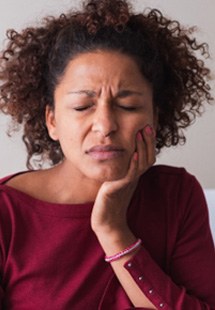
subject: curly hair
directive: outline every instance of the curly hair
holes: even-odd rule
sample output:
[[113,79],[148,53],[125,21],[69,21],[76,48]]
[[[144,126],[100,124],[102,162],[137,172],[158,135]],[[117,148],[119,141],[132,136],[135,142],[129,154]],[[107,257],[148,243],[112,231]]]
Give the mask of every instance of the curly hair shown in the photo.
[[13,124],[23,124],[23,140],[26,145],[28,154],[27,166],[31,167],[33,155],[37,157],[41,163],[48,159],[54,166],[64,158],[59,143],[50,139],[45,122],[45,111],[47,104],[54,108],[54,91],[64,72],[69,61],[81,53],[89,52],[97,49],[118,51],[134,58],[144,76],[152,84],[154,105],[158,113],[158,123],[156,137],[156,148],[158,153],[163,146],[175,145],[186,142],[183,130],[195,120],[196,116],[202,114],[204,103],[210,103],[213,99],[210,93],[210,87],[208,83],[210,78],[210,70],[206,68],[203,60],[198,58],[196,54],[203,58],[209,57],[208,47],[205,43],[199,44],[192,36],[193,28],[184,29],[178,22],[164,17],[161,12],[155,9],[148,9],[139,14],[133,12],[130,4],[125,0],[87,0],[80,11],[70,11],[57,17],[46,17],[38,27],[28,27],[19,33],[14,30],[7,30],[8,43],[0,58],[0,78],[2,82],[0,89],[0,110],[12,116]]

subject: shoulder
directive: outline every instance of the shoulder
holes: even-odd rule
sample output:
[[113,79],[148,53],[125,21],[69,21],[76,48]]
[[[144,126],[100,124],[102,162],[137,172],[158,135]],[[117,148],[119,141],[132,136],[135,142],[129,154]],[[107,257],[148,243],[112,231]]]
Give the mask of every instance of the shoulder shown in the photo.
[[8,188],[12,188],[16,190],[24,191],[25,192],[30,187],[31,187],[34,180],[33,174],[34,176],[35,172],[33,171],[21,171],[7,176],[0,179],[0,189],[3,190]]
[[11,182],[11,180],[13,180],[22,175],[26,173],[28,173],[27,169],[26,171],[22,171],[11,174],[0,178],[0,186],[5,185]]
[[145,189],[152,195],[160,196],[173,201],[184,202],[189,200],[192,195],[192,199],[200,199],[203,201],[205,200],[203,190],[199,182],[194,175],[188,172],[185,168],[175,167],[163,165],[155,165],[148,170],[140,179],[140,188]]
[[148,181],[152,180],[151,181],[162,184],[165,184],[165,186],[173,184],[175,185],[180,183],[189,182],[198,182],[195,177],[195,176],[188,172],[185,168],[181,167],[176,167],[164,165],[156,165],[152,167],[142,176],[143,181],[145,179]]
[[166,217],[171,220],[173,226],[177,227],[184,227],[185,223],[189,228],[189,225],[193,225],[194,222],[204,222],[208,224],[208,211],[206,199],[202,188],[195,176],[194,176],[185,170],[187,169],[168,166],[156,165],[147,171],[142,177],[139,183],[137,195],[138,195],[139,201],[142,201],[150,207],[147,208],[147,212],[151,212],[153,215],[160,214],[156,216],[165,223]]
[[35,193],[40,193],[44,187],[44,179],[41,175],[44,173],[40,170],[36,171],[32,171],[28,170],[30,171],[22,171],[5,177],[0,179],[0,193],[1,197],[5,195],[5,194],[15,199],[25,194],[30,196],[33,197],[38,194]]
[[184,167],[178,167],[163,165],[153,165],[148,171],[149,174],[151,175],[170,176],[175,176],[180,177],[186,174],[189,174]]
[[20,200],[24,201],[28,203],[30,202],[35,203],[36,201],[41,204],[46,202],[53,203],[64,203],[63,199],[61,199],[57,186],[61,187],[57,173],[53,172],[53,167],[48,169],[34,170],[19,172],[15,174],[5,177],[0,180],[0,199],[2,199],[1,197],[6,195],[15,201]]
[[9,205],[17,200],[21,192],[25,192],[23,190],[26,186],[25,175],[28,175],[28,171],[21,171],[1,178],[0,181],[0,207],[1,207],[5,205]]

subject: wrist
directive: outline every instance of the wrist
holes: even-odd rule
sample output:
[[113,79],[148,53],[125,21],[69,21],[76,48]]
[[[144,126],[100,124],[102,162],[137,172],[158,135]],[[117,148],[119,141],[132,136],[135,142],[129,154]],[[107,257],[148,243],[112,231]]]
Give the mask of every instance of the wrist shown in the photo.
[[100,244],[103,249],[106,256],[111,256],[124,250],[137,241],[137,239],[132,232],[128,229],[127,230],[123,230],[111,231],[109,233],[99,232],[101,233],[96,235]]
[[109,220],[103,221],[101,222],[103,223],[98,223],[95,221],[92,222],[92,218],[91,220],[91,227],[94,232],[97,236],[102,235],[115,235],[123,233],[129,231],[129,228],[127,224],[126,220],[120,219],[122,220],[107,221]]
[[139,248],[142,242],[141,239],[137,239],[136,241],[129,246],[125,248],[125,249],[121,251],[116,253],[116,254],[109,256],[105,256],[105,261],[109,263],[112,263],[121,259],[126,256],[136,252]]

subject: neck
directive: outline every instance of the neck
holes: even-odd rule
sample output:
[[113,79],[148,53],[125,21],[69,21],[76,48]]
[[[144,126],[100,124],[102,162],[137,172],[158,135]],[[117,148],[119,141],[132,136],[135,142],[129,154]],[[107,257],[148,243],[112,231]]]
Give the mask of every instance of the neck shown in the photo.
[[49,168],[50,179],[50,183],[54,187],[59,198],[63,201],[68,203],[79,204],[89,202],[93,202],[97,195],[98,191],[101,186],[101,183],[88,178],[82,175],[75,167],[70,165],[66,162],[62,162],[62,163],[50,169]]

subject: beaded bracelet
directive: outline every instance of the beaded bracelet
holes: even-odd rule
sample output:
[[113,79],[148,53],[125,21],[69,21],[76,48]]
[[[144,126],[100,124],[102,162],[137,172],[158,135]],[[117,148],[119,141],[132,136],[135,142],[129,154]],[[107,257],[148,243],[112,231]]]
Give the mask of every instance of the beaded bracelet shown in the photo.
[[123,250],[116,254],[111,256],[106,256],[105,259],[106,262],[111,262],[115,261],[124,256],[127,254],[132,252],[140,246],[142,242],[139,238],[137,241],[128,247],[124,250]]

